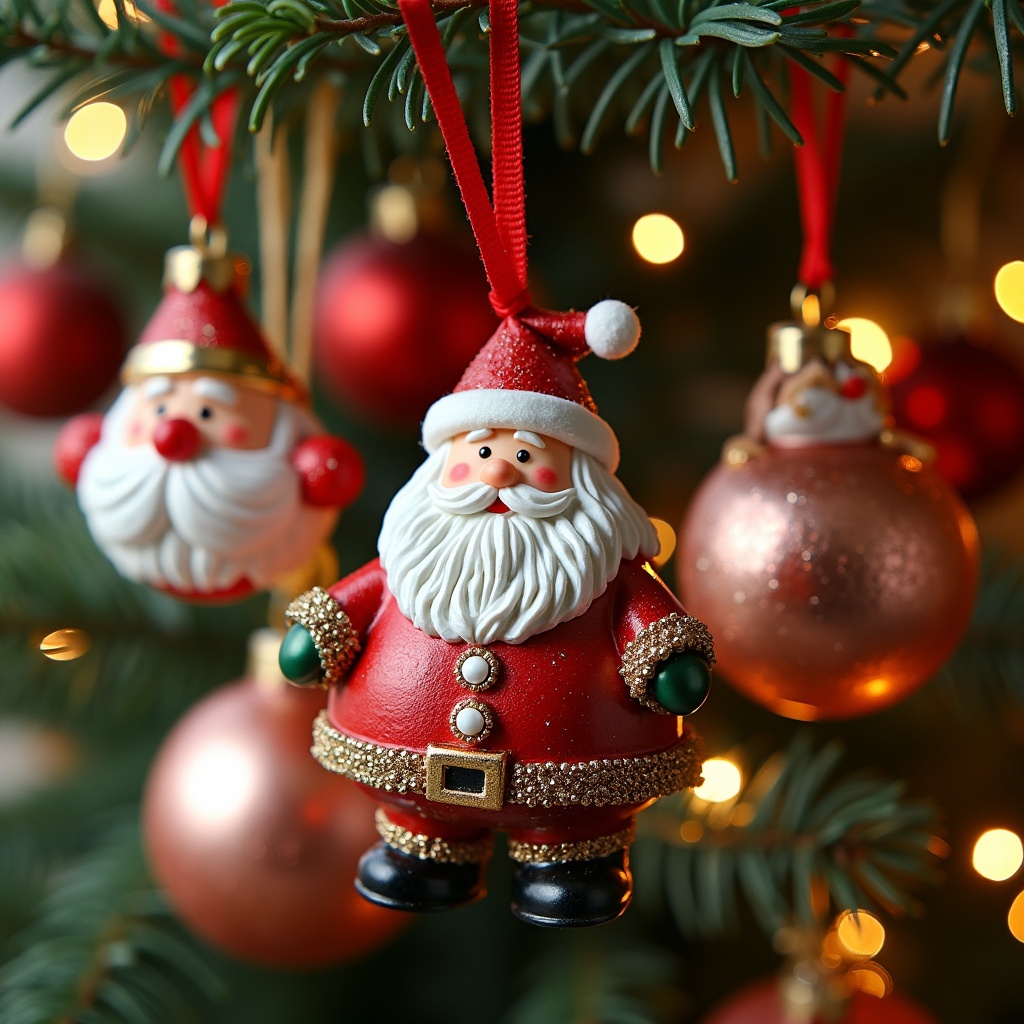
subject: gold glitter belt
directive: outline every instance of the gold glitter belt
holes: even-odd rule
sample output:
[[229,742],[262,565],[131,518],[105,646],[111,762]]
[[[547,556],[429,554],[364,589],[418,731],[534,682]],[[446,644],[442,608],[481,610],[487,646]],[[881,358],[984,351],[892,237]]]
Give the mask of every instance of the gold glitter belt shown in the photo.
[[[570,762],[514,762],[505,769],[503,781],[503,802],[533,807],[574,806],[596,807],[639,804],[697,785],[701,779],[701,742],[693,733],[668,750],[645,756]],[[408,750],[383,746],[346,735],[329,724],[325,711],[321,711],[314,724],[312,753],[322,766],[374,789],[401,794],[428,795],[427,755]]]

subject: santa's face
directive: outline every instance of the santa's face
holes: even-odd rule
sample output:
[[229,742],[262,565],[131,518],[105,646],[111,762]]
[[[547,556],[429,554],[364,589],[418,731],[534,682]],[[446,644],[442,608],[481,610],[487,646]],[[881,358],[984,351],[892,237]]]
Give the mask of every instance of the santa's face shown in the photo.
[[[202,445],[248,450],[266,448],[270,442],[278,401],[274,395],[255,388],[235,385],[221,378],[192,373],[151,377],[137,386],[135,401],[128,413],[122,441],[129,446],[153,443],[158,449],[171,446],[163,438],[177,430],[179,436],[177,443],[178,450],[187,451],[189,438],[197,450]],[[175,429],[164,426],[175,423]]]
[[478,482],[500,489],[525,484],[547,493],[562,491],[572,486],[571,471],[572,448],[564,442],[526,430],[496,429],[481,429],[458,435],[452,442],[441,480],[443,486],[454,488]]
[[270,585],[277,576],[304,563],[328,535],[336,518],[336,510],[313,508],[303,504],[299,479],[289,460],[297,441],[318,431],[318,425],[301,407],[272,395],[210,377],[187,375],[180,377],[158,377],[127,387],[105,416],[101,438],[84,461],[77,486],[79,502],[96,543],[127,578],[194,597],[213,598],[247,585],[259,589]]

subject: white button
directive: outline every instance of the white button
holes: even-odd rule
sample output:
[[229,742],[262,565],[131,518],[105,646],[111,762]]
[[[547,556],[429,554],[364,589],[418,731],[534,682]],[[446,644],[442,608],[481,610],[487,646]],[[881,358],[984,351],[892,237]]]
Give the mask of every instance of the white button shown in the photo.
[[459,711],[456,717],[456,727],[464,734],[468,736],[477,736],[482,732],[485,726],[485,722],[484,717],[478,709],[471,707],[465,707]]
[[479,655],[472,655],[464,660],[460,669],[462,677],[466,682],[472,685],[479,685],[487,679],[490,673],[490,666],[487,660]]

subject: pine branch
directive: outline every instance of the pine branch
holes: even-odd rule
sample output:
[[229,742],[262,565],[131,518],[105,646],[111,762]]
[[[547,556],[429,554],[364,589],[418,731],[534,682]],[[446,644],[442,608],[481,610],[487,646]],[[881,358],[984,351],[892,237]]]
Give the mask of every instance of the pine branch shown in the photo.
[[[710,936],[733,930],[738,926],[737,895],[742,894],[769,937],[785,924],[819,925],[828,917],[830,904],[837,909],[880,908],[895,915],[919,909],[910,889],[936,877],[933,834],[938,814],[930,805],[904,799],[903,784],[857,774],[835,782],[831,778],[842,751],[836,742],[815,751],[804,733],[787,750],[770,758],[729,806],[706,806],[697,797],[685,797],[678,818],[665,814],[664,802],[649,820],[663,846],[660,876],[667,903],[683,933]],[[690,827],[682,832],[696,841],[680,841],[680,825],[684,819]]]
[[88,857],[63,873],[42,905],[37,922],[23,935],[23,951],[0,970],[0,1018],[7,1024],[78,1024],[184,1024],[198,1019],[198,1007],[218,997],[221,986],[204,958],[174,924],[148,879],[135,826],[122,824],[114,828]]

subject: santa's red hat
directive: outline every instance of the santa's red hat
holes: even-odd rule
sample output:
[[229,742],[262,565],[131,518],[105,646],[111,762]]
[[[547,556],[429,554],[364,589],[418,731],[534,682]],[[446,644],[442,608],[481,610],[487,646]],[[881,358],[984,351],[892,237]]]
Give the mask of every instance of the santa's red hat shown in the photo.
[[128,355],[122,371],[122,381],[128,385],[150,376],[198,373],[223,377],[291,399],[303,397],[301,388],[281,362],[274,356],[242,300],[243,282],[249,266],[242,258],[231,254],[213,256],[189,245],[172,249],[167,255],[163,298]]
[[453,392],[436,402],[428,411],[423,423],[423,443],[429,454],[458,433],[478,429],[526,429],[555,438],[592,455],[614,473],[619,461],[618,442],[610,426],[602,418],[575,363],[590,352],[607,359],[621,358],[635,349],[640,333],[639,321],[632,307],[615,300],[603,300],[586,313],[560,313],[532,310],[506,318],[473,360]]

